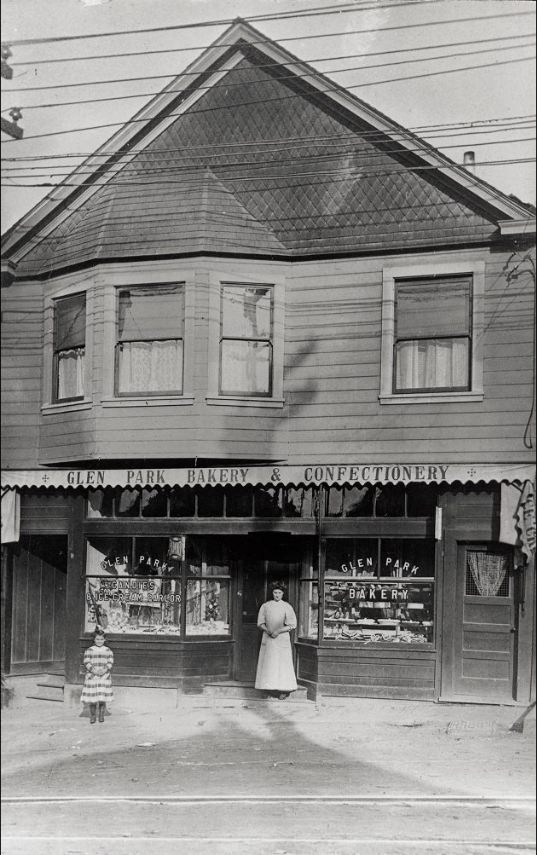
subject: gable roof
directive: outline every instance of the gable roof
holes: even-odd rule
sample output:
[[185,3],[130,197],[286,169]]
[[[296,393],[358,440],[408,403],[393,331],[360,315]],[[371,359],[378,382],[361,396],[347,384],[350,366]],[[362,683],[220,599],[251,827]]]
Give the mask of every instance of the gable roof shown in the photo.
[[476,243],[492,239],[504,219],[519,231],[528,229],[533,216],[526,206],[488,185],[391,120],[264,37],[241,20],[233,26],[54,191],[55,201],[44,200],[4,235],[4,253],[20,275],[42,275],[81,264],[138,257],[209,253],[249,254],[276,257],[304,257],[447,244]]

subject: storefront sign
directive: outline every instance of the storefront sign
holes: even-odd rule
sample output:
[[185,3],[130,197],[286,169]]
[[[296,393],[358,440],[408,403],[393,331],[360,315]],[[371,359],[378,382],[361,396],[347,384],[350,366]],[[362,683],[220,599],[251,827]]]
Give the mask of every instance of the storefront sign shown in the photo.
[[397,462],[386,464],[346,464],[338,465],[314,464],[303,466],[237,466],[202,467],[179,469],[162,468],[140,469],[8,470],[2,472],[2,486],[8,488],[34,486],[98,488],[108,486],[113,487],[206,486],[239,485],[247,486],[316,485],[419,483],[516,482],[521,484],[534,478],[536,468],[531,465],[448,464],[444,462],[407,464]]
[[327,587],[329,587],[332,597],[339,599],[373,602],[384,602],[388,601],[399,602],[408,600],[408,588],[403,586],[375,584],[366,584],[348,581],[333,583],[327,580]]

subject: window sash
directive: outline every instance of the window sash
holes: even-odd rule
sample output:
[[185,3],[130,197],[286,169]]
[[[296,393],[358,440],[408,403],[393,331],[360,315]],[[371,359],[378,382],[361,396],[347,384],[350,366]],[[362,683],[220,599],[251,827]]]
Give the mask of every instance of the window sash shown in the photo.
[[150,287],[140,286],[119,289],[118,296],[117,342],[149,341],[179,339],[184,338],[184,288],[182,284],[164,285],[159,284]]
[[119,396],[143,394],[150,395],[173,394],[182,394],[184,365],[183,350],[183,339],[177,339],[145,341],[121,341],[116,346],[116,394]]
[[393,356],[393,393],[404,393],[420,391],[467,391],[471,388],[472,316],[472,277],[459,277],[440,277],[434,280],[400,280],[395,282],[395,330]]
[[471,341],[469,337],[449,338],[400,340],[395,343],[394,354],[394,392],[401,393],[420,391],[465,391],[470,389],[471,379],[470,375],[471,365],[470,361]]
[[86,293],[55,299],[54,304],[54,351],[58,352],[85,346],[86,336]]
[[55,355],[54,363],[55,371],[55,390],[54,401],[81,400],[84,396],[85,347],[83,347],[71,348],[67,350],[58,351]]
[[265,397],[272,395],[272,367],[273,361],[272,344],[266,341],[237,339],[222,339],[220,346],[220,395],[243,395]]

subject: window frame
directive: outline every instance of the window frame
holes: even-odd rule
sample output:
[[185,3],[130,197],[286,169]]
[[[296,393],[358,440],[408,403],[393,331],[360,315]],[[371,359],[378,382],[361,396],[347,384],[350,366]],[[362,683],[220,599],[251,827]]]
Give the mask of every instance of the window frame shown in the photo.
[[[75,292],[54,297],[52,301],[53,321],[52,350],[52,385],[51,400],[53,404],[69,404],[85,400],[87,353],[87,299],[86,290]],[[58,307],[60,303],[70,300],[74,300],[76,298],[83,298],[84,306],[84,341],[83,345],[78,345],[68,348],[61,348],[57,346],[58,332]],[[60,377],[59,373],[60,359],[60,354],[68,350],[82,350],[83,354],[82,379],[82,394],[63,397],[59,397],[59,387]]]
[[[258,285],[230,282],[220,282],[220,325],[219,348],[219,395],[223,397],[253,397],[266,399],[272,397],[273,380],[274,324],[274,285]],[[223,353],[223,342],[243,342],[268,344],[269,350],[269,367],[268,392],[263,392],[236,390],[224,391],[222,382],[224,362]],[[269,333],[268,337],[229,336],[224,334],[224,322],[225,292],[226,288],[232,288],[251,289],[258,288],[267,290],[270,294],[270,310]]]
[[[186,284],[183,280],[175,282],[150,282],[145,285],[138,283],[130,285],[117,286],[115,296],[116,301],[115,318],[114,372],[114,394],[116,398],[152,398],[178,396],[183,396],[185,380],[185,352],[186,346],[185,342],[186,322]],[[145,289],[154,289],[158,292],[159,287],[167,288],[174,286],[179,287],[182,300],[182,335],[174,338],[167,337],[148,339],[119,339],[119,309],[122,292],[134,291]],[[131,343],[137,341],[148,343],[154,343],[158,341],[182,341],[182,360],[180,386],[176,389],[165,389],[153,391],[143,390],[119,391],[119,367],[121,346],[126,343]]]
[[[463,276],[440,276],[435,279],[438,283],[445,279],[451,282],[457,279],[462,283],[468,284],[468,330],[466,334],[449,334],[433,336],[428,336],[417,334],[411,337],[398,335],[398,295],[400,286],[411,285],[423,283],[424,287],[429,283],[434,284],[431,277],[396,278],[394,282],[394,327],[392,393],[402,395],[447,392],[466,392],[472,389],[472,360],[471,356],[473,351],[472,325],[473,309],[473,277]],[[468,344],[467,382],[462,386],[443,386],[419,387],[404,389],[397,389],[397,349],[399,344],[403,342],[432,342],[448,340],[465,340]]]
[[[379,399],[380,404],[397,404],[445,402],[479,401],[483,400],[483,354],[482,332],[484,328],[484,308],[485,264],[483,260],[471,259],[461,262],[454,262],[447,257],[440,257],[432,261],[402,265],[383,268],[381,362],[381,375]],[[467,277],[471,279],[470,314],[469,389],[421,389],[405,391],[395,391],[396,298],[396,287],[399,280],[440,279],[444,277]]]
[[[209,278],[208,379],[206,401],[208,405],[272,408],[280,408],[284,406],[283,390],[285,330],[285,279],[281,266],[269,265],[257,271],[255,279],[251,275],[251,265],[234,264],[209,271]],[[220,342],[222,318],[221,295],[223,285],[251,287],[271,287],[273,295],[272,314],[271,395],[254,395],[250,393],[242,394],[221,394],[221,371]]]

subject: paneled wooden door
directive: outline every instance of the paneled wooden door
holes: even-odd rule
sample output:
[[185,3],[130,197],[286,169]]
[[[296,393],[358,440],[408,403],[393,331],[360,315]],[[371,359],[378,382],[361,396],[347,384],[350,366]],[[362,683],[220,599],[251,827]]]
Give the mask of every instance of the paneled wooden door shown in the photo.
[[517,637],[517,581],[512,569],[511,553],[499,544],[467,544],[458,545],[458,558],[454,584],[449,584],[450,573],[446,571],[444,592],[445,604],[443,633],[442,682],[441,700],[456,700],[474,702],[513,703],[515,688],[515,660]]
[[297,612],[295,596],[299,565],[298,560],[292,560],[294,549],[289,546],[284,548],[280,537],[275,535],[268,537],[250,537],[246,539],[244,553],[239,562],[239,622],[236,649],[235,668],[235,679],[245,682],[254,682],[261,638],[261,634],[257,627],[257,618],[260,606],[271,597],[271,585],[275,582],[283,583],[287,588],[289,600]]
[[36,674],[63,669],[65,660],[65,626],[66,610],[65,606],[67,567],[67,536],[32,535],[23,537],[13,550],[11,593],[10,671],[11,675]]

